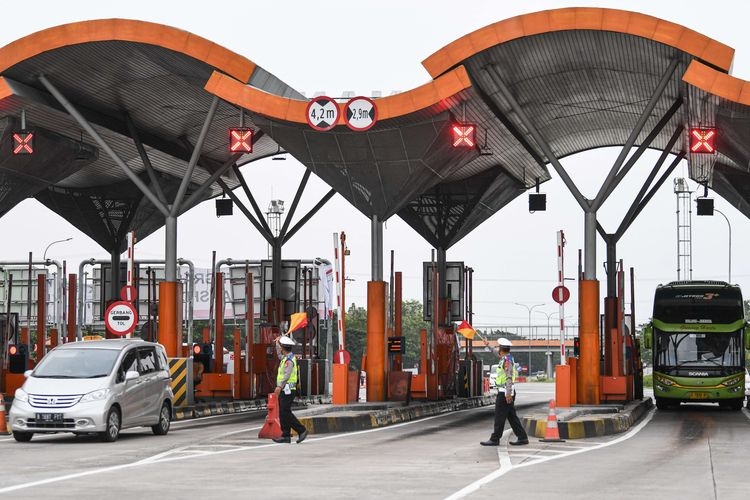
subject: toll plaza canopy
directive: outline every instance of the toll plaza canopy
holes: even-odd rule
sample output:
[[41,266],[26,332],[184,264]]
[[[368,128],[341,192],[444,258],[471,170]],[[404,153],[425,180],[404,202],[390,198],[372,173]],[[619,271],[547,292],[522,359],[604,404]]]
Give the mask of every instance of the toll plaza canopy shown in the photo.
[[[750,218],[750,107],[750,85],[729,75],[734,52],[730,47],[674,23],[637,13],[599,8],[567,8],[518,16],[486,26],[453,42],[422,61],[431,79],[413,90],[373,100],[378,118],[366,131],[347,128],[344,103],[339,101],[339,122],[328,131],[315,130],[308,122],[308,99],[253,62],[199,37],[174,28],[133,20],[96,20],[55,27],[27,36],[0,49],[0,215],[24,199],[33,196],[109,250],[122,250],[126,232],[133,229],[143,238],[164,224],[164,218],[133,181],[133,174],[165,201],[173,200],[185,175],[190,177],[187,208],[239,185],[236,167],[283,151],[291,154],[367,216],[385,220],[397,214],[436,248],[447,249],[527,189],[550,179],[550,156],[560,158],[594,148],[626,145],[633,130],[639,131],[632,144],[688,155],[691,178],[708,185]],[[228,129],[242,124],[253,129],[253,153],[230,153]],[[691,153],[690,128],[717,129],[712,152]],[[454,147],[452,128],[472,124],[476,131],[471,147]],[[32,154],[13,154],[22,143],[12,137],[24,127],[35,132]],[[72,107],[90,124],[99,141],[71,115]],[[653,108],[639,129],[639,117],[652,99]],[[190,168],[194,146],[203,140],[194,168]]]

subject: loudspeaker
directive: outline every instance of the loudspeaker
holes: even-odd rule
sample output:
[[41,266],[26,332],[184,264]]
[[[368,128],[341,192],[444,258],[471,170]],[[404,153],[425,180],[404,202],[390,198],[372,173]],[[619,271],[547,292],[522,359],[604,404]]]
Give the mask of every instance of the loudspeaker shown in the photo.
[[540,211],[546,211],[546,193],[529,193],[529,212]]
[[233,203],[231,199],[224,199],[220,198],[216,200],[216,213],[217,217],[222,216],[227,216],[233,214]]
[[696,198],[697,210],[697,215],[701,216],[705,215],[712,216],[714,211],[714,198],[707,198]]

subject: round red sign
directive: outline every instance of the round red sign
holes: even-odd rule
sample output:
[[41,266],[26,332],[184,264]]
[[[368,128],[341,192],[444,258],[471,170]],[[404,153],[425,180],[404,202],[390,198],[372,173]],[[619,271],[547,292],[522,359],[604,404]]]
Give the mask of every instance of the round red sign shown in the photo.
[[562,304],[568,301],[570,297],[570,292],[568,288],[562,285],[553,288],[552,296],[553,300],[559,304]]

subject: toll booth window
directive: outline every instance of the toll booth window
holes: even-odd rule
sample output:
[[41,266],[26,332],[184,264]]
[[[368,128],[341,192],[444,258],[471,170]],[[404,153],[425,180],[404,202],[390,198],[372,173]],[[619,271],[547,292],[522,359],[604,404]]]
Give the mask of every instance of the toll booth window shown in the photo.
[[158,362],[155,350],[153,347],[147,347],[145,348],[139,348],[138,352],[140,360],[140,375],[156,372],[158,369]]
[[122,361],[120,369],[118,373],[118,382],[123,382],[125,379],[125,373],[129,371],[138,371],[138,367],[136,354],[136,350],[133,349],[126,353],[126,354]]

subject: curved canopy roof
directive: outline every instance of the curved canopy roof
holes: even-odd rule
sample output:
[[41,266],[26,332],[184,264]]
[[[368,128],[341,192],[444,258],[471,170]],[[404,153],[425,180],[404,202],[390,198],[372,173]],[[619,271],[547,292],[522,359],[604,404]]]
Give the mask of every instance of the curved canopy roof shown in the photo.
[[[36,197],[110,250],[122,245],[122,235],[134,228],[143,237],[163,224],[163,217],[131,182],[119,166],[90,138],[38,80],[41,73],[61,91],[135,173],[151,186],[157,181],[167,201],[177,192],[214,96],[221,98],[190,181],[191,191],[233,160],[238,166],[285,149],[366,215],[386,219],[397,214],[434,246],[447,249],[528,188],[550,179],[547,157],[529,127],[540,133],[557,159],[596,147],[624,145],[650,99],[658,98],[634,144],[643,144],[653,134],[649,147],[665,148],[677,128],[714,122],[721,128],[713,175],[704,169],[693,172],[695,180],[706,181],[750,216],[750,188],[744,188],[748,167],[747,129],[747,84],[728,77],[734,50],[682,26],[641,14],[610,9],[568,8],[518,16],[477,30],[442,48],[422,63],[433,79],[416,89],[375,100],[379,119],[371,129],[358,133],[346,127],[342,118],[333,130],[322,133],[306,125],[306,98],[254,63],[204,39],[176,29],[139,21],[105,20],[77,23],[38,32],[0,49],[0,215],[26,197]],[[237,158],[229,156],[227,128],[240,124],[240,108],[246,124],[257,131],[254,152]],[[9,133],[19,128],[23,109],[28,127],[37,130],[38,155],[12,156]],[[452,148],[449,129],[456,121],[476,124],[478,131],[476,148]],[[150,176],[133,138],[141,141],[155,173]],[[672,148],[674,154],[687,149],[687,130]],[[230,169],[222,177],[229,189],[239,185]],[[199,199],[217,195],[223,189],[214,183]],[[663,92],[654,94],[662,78],[668,78]]]

